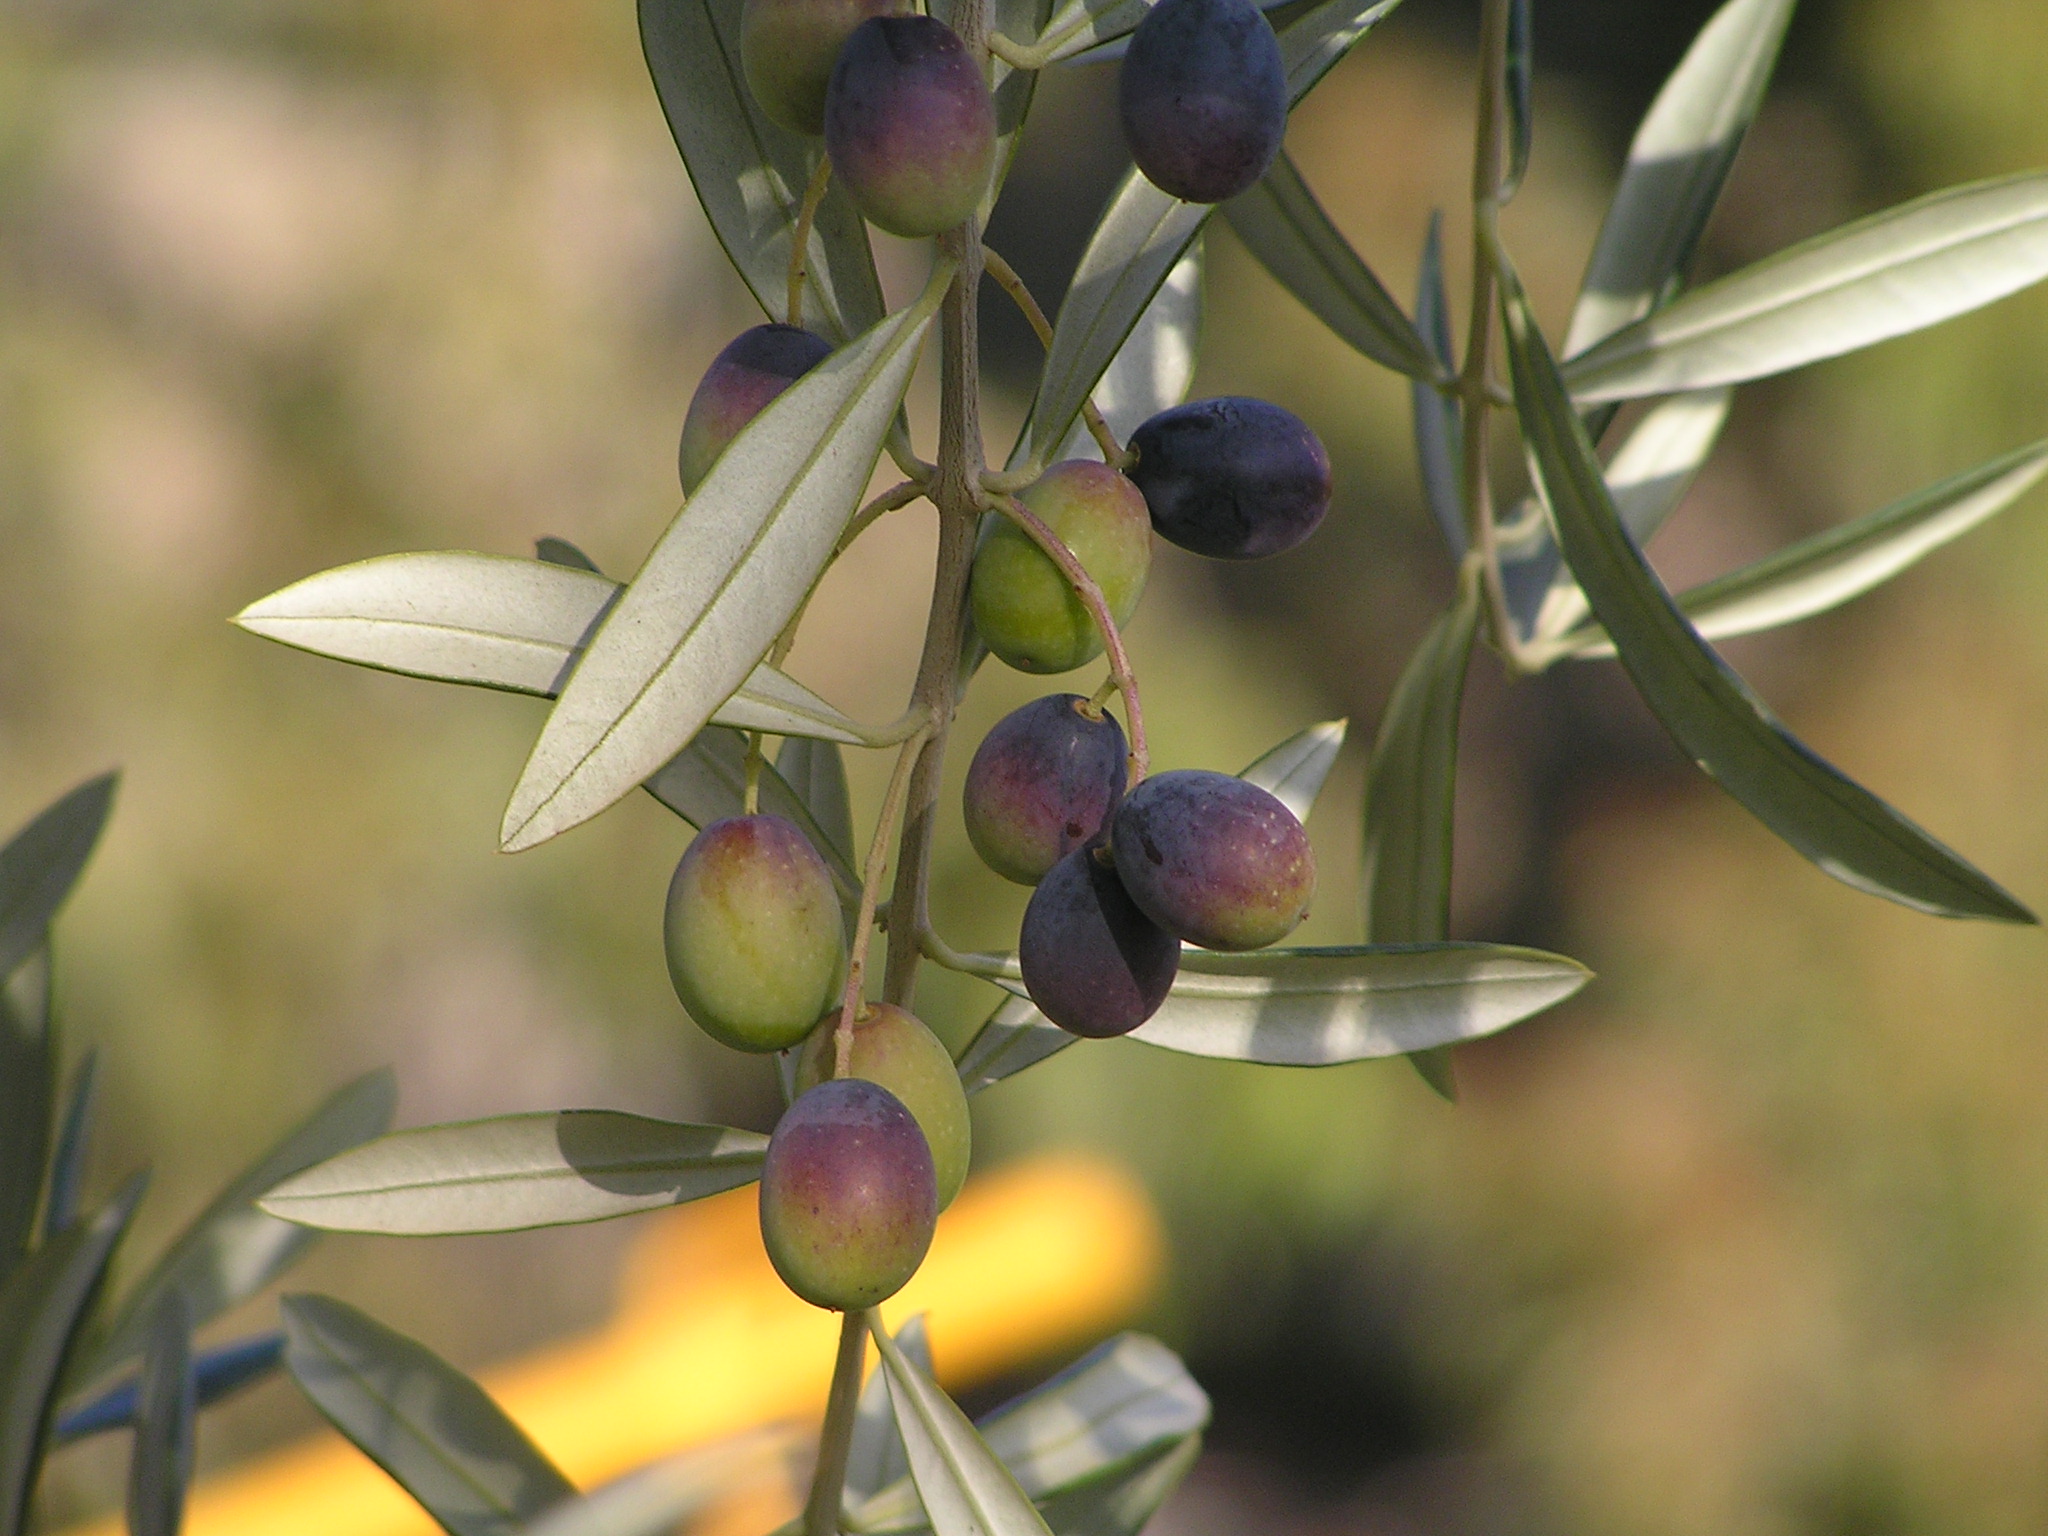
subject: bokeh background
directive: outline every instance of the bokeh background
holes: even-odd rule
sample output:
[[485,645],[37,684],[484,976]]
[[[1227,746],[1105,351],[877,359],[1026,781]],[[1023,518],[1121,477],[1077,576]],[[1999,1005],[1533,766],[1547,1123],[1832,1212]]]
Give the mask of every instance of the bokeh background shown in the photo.
[[[695,377],[753,311],[697,212],[644,73],[626,0],[8,0],[0,22],[0,815],[10,826],[93,770],[125,768],[117,819],[58,935],[70,1045],[98,1045],[111,1095],[96,1177],[156,1166],[140,1253],[334,1083],[382,1061],[399,1067],[403,1123],[579,1104],[766,1125],[777,1103],[768,1070],[697,1038],[666,986],[658,910],[686,829],[643,796],[536,853],[500,858],[493,833],[542,706],[360,672],[263,644],[225,623],[246,602],[315,569],[404,548],[524,551],[557,533],[625,574],[674,512],[674,438]],[[1795,859],[1678,759],[1610,663],[1510,686],[1482,659],[1464,721],[1455,934],[1562,947],[1601,973],[1578,1003],[1459,1054],[1463,1103],[1445,1106],[1399,1061],[1306,1075],[1190,1062],[1122,1043],[1077,1050],[978,1101],[982,1164],[1054,1143],[1103,1147],[1141,1172],[1168,1215],[1175,1263],[1149,1324],[1183,1349],[1218,1404],[1209,1453],[1160,1531],[2003,1536],[2048,1522],[2048,943],[2036,933],[1939,923],[1854,894]],[[1313,823],[1325,877],[1311,941],[1355,937],[1360,759],[1395,675],[1451,584],[1418,497],[1402,386],[1323,334],[1216,226],[1200,393],[1261,392],[1303,413],[1333,449],[1340,503],[1309,549],[1243,570],[1161,552],[1134,636],[1159,762],[1233,769],[1308,722],[1348,714],[1354,741]],[[1728,649],[1803,736],[2034,903],[2048,902],[2048,499],[2041,496],[1841,614]],[[2048,162],[2048,10],[2036,0],[1809,0],[1701,258],[1713,272],[1924,189]],[[1653,553],[1675,585],[1704,577],[2041,434],[2048,419],[2048,295],[2033,294],[1915,339],[1744,390],[1727,442]],[[1429,210],[1449,209],[1455,274],[1469,143],[1471,3],[1413,0],[1298,113],[1289,144],[1324,201],[1392,287],[1407,294]],[[1535,168],[1508,230],[1547,316],[1562,318],[1633,120],[1710,7],[1704,0],[1543,0]],[[330,1239],[294,1280],[345,1295],[474,1367],[601,1318],[628,1223],[552,1234],[425,1243]],[[918,510],[881,524],[827,582],[791,668],[845,708],[878,719],[900,707],[923,617],[932,527]],[[1104,69],[1050,77],[992,236],[1051,305],[1121,164]],[[939,915],[956,944],[1003,944],[1023,898],[974,866],[952,819],[942,835]],[[313,1422],[277,1383],[207,1421],[202,1460],[221,1465]],[[1029,386],[1029,335],[991,302],[992,441],[999,454]],[[44,1501],[53,1522],[118,1502],[119,1457],[89,1450],[59,1460]],[[967,705],[964,740],[1041,687],[990,667]],[[958,1044],[992,995],[938,978],[922,1008]],[[884,765],[859,763],[854,788],[865,825]]]

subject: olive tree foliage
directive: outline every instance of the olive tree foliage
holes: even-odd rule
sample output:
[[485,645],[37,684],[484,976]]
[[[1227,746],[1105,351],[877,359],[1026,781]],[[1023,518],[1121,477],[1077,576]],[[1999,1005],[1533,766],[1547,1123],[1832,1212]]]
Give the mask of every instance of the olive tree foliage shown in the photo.
[[[555,699],[504,815],[503,848],[532,848],[643,788],[695,828],[758,809],[786,818],[816,850],[853,931],[844,1030],[862,996],[869,938],[887,904],[879,996],[907,1007],[922,962],[982,976],[1007,994],[954,1066],[971,1095],[1076,1043],[1037,1011],[1014,954],[959,954],[936,932],[927,898],[938,787],[954,710],[987,654],[966,600],[977,543],[1057,459],[1126,460],[1116,445],[1186,394],[1200,330],[1202,242],[1213,214],[1340,340],[1410,381],[1420,481],[1457,576],[1455,597],[1410,658],[1371,742],[1364,811],[1365,920],[1356,945],[1183,952],[1169,992],[1133,1038],[1194,1056],[1302,1067],[1403,1055],[1450,1097],[1449,1047],[1513,1025],[1578,991],[1588,974],[1567,957],[1447,938],[1458,720],[1473,647],[1484,642],[1515,676],[1614,657],[1683,752],[1791,849],[1858,890],[1939,916],[2033,923],[2014,895],[1795,739],[1710,642],[1797,621],[1854,599],[2010,505],[2048,471],[2048,441],[2022,447],[1687,592],[1670,593],[1642,553],[1714,449],[1738,386],[1942,322],[2048,277],[2048,172],[1961,185],[1864,218],[1698,287],[1687,265],[1769,83],[1795,0],[1728,0],[1702,29],[1638,129],[1562,338],[1538,328],[1498,223],[1530,160],[1532,0],[1485,0],[1480,21],[1469,334],[1453,346],[1437,222],[1422,232],[1421,291],[1404,307],[1339,232],[1283,149],[1251,186],[1217,205],[1179,201],[1133,167],[1104,207],[1063,304],[1046,318],[980,236],[1043,70],[1115,55],[1149,12],[1134,0],[935,0],[994,95],[994,166],[978,210],[931,241],[931,279],[908,306],[887,311],[860,209],[819,145],[764,114],[741,71],[741,0],[638,0],[653,83],[711,227],[768,316],[824,337],[831,351],[741,427],[628,582],[613,581],[563,539],[542,539],[535,560],[472,552],[395,553],[310,577],[245,609],[242,627],[304,650],[394,672]],[[736,1452],[704,1449],[581,1495],[476,1385],[421,1346],[335,1299],[288,1297],[282,1334],[195,1353],[191,1330],[273,1278],[317,1228],[429,1236],[603,1220],[696,1199],[761,1178],[768,1137],[599,1110],[530,1114],[388,1134],[389,1078],[347,1088],[231,1188],[122,1296],[102,1282],[140,1192],[139,1179],[92,1212],[78,1205],[91,1058],[60,1093],[46,929],[105,820],[112,781],[93,780],[29,825],[0,858],[0,1535],[21,1531],[40,1460],[53,1442],[132,1425],[131,1525],[148,1536],[176,1530],[196,1409],[282,1360],[320,1409],[451,1532],[615,1536],[668,1529],[715,1494]],[[1164,1345],[1127,1334],[976,1425],[934,1384],[921,1322],[893,1335],[861,1309],[847,1312],[804,1531],[994,1536],[1138,1531],[1197,1455],[1208,1402]],[[921,497],[938,509],[939,550],[923,657],[902,717],[877,724],[846,716],[781,667],[818,579],[870,521]],[[1038,322],[1046,352],[1028,420],[999,471],[984,462],[975,304],[986,272]],[[1291,109],[1402,0],[1287,0],[1267,10]],[[1339,722],[1308,725],[1240,775],[1305,819],[1346,737]],[[1141,685],[1081,561],[1041,524],[1031,535],[1089,603],[1143,777]],[[895,752],[891,791],[863,848],[846,806],[843,749]],[[943,381],[939,441],[921,458],[900,407],[919,356],[936,347]],[[1533,492],[1503,512],[1492,482],[1496,433],[1520,441]],[[884,453],[904,481],[862,503]]]

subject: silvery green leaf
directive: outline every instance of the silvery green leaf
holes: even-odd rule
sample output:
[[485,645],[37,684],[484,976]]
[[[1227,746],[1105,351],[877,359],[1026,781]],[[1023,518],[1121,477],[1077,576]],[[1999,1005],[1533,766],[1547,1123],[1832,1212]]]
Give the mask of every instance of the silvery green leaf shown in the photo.
[[[910,1464],[895,1420],[885,1371],[877,1371],[865,1383],[857,1405],[844,1483],[844,1503],[848,1506],[860,1505],[899,1479],[905,1479],[910,1503],[920,1521],[923,1513],[907,1483]],[[918,1313],[909,1318],[894,1336],[898,1348],[926,1376],[934,1374],[925,1313]]]
[[280,1304],[287,1336],[286,1367],[323,1414],[454,1536],[511,1536],[543,1511],[576,1497],[575,1489],[476,1383],[418,1343],[332,1297],[303,1294],[285,1297]]
[[127,1519],[130,1536],[179,1536],[193,1459],[196,1385],[192,1369],[191,1326],[183,1297],[173,1290],[160,1297],[151,1319],[144,1354],[127,1491]]
[[40,813],[0,849],[0,979],[9,975],[43,945],[50,923],[77,880],[102,831],[111,808],[118,775],[108,773],[85,782]]
[[[1725,387],[1674,395],[1658,402],[1641,417],[1603,473],[1620,519],[1638,547],[1645,545],[1686,495],[1722,433],[1733,399],[1733,390]],[[1523,556],[1516,564],[1525,573],[1550,572],[1531,619],[1519,610],[1515,616],[1526,637],[1542,643],[1561,635],[1583,621],[1588,611],[1584,596],[1561,560],[1540,505],[1532,499],[1527,505],[1538,544],[1537,554]],[[1527,575],[1519,584],[1510,580],[1510,592],[1533,590]]]
[[[747,740],[740,732],[710,725],[645,783],[647,790],[689,824],[700,829],[718,819],[743,814]],[[758,775],[759,806],[762,811],[782,816],[797,826],[825,860],[843,899],[857,904],[860,885],[848,855],[812,815],[807,804],[771,764],[763,763]]]
[[47,1241],[74,1225],[78,1219],[83,1186],[84,1166],[94,1105],[97,1073],[97,1050],[89,1050],[76,1069],[50,1160],[48,1187],[42,1221],[43,1241]]
[[2048,173],[2034,172],[1947,189],[1821,235],[1695,290],[1604,339],[1566,364],[1562,375],[1580,404],[1672,393],[1764,377],[1900,336],[1981,307],[2048,276]]
[[956,1404],[908,1359],[870,1313],[870,1329],[880,1351],[896,1420],[905,1448],[914,1486],[936,1536],[1051,1536],[1041,1515]]
[[553,536],[543,536],[536,540],[536,559],[556,565],[601,574],[600,569],[591,557],[570,541]]
[[1448,378],[1401,307],[1326,214],[1284,149],[1255,187],[1222,205],[1226,217],[1236,235],[1269,272],[1334,334],[1365,357],[1415,379]]
[[[756,105],[741,71],[740,28],[742,0],[639,0],[639,24],[645,55],[665,114],[712,229],[762,307],[774,320],[786,319],[788,258],[797,217],[823,145],[772,124]],[[883,317],[884,304],[864,226],[842,188],[834,186],[819,209],[808,253],[804,325],[838,342],[871,328]]]
[[[1858,520],[1801,541],[1769,557],[1679,594],[1677,604],[1704,639],[1717,639],[1776,627],[1824,612],[1866,592],[2005,509],[2048,473],[2048,442],[2005,455],[1939,483]],[[1613,656],[1613,644],[1595,623],[1560,637],[1556,651],[1574,659]]]
[[[1202,328],[1205,279],[1205,241],[1198,236],[1171,270],[1097,384],[1091,398],[1119,442],[1127,442],[1132,433],[1150,417],[1185,401],[1194,377]],[[1102,459],[1101,449],[1084,423],[1077,419],[1054,459]],[[1021,438],[1016,456],[1020,459],[1025,446]]]
[[763,1462],[788,1450],[789,1430],[777,1427],[750,1432],[670,1455],[611,1480],[580,1497],[552,1505],[521,1528],[522,1536],[670,1536],[731,1491]]
[[1799,743],[1691,627],[1623,528],[1586,435],[1512,268],[1504,257],[1498,262],[1515,396],[1532,470],[1569,563],[1645,701],[1681,748],[1760,821],[1825,872],[1854,887],[1933,914],[2032,923],[2032,914],[2000,886]]
[[[1414,435],[1424,499],[1455,561],[1463,559],[1466,544],[1462,482],[1463,432],[1458,402],[1429,383],[1417,378],[1410,385]],[[1421,257],[1415,327],[1431,352],[1438,372],[1447,377],[1454,371],[1452,336],[1442,268],[1442,214],[1433,210]]]
[[822,573],[872,471],[947,281],[941,269],[918,301],[828,357],[760,412],[726,449],[593,636],[550,715],[511,798],[501,831],[506,852],[529,848],[596,815],[629,792],[685,746],[752,672]]
[[586,1110],[532,1113],[400,1131],[343,1153],[280,1183],[261,1200],[262,1209],[279,1218],[321,1229],[408,1235],[497,1232],[594,1221],[679,1204],[749,1183],[758,1178],[768,1139],[755,1133],[716,1126],[677,1124],[619,1112]]
[[[256,602],[236,616],[235,622],[249,631],[311,653],[405,675],[553,698],[575,670],[591,635],[624,589],[599,573],[556,562],[456,551],[386,555],[316,574]],[[713,714],[716,724],[857,743],[864,740],[858,724],[781,671],[763,664]]]
[[[1120,185],[1089,239],[1054,323],[1054,333],[1026,434],[1032,453],[1048,457],[1065,438],[1076,416],[1152,297],[1212,213],[1212,206],[1183,203],[1158,190],[1133,168]],[[1298,103],[1346,53],[1399,4],[1398,0],[1329,0],[1277,31],[1291,100]]]
[[316,1236],[312,1232],[259,1210],[259,1199],[281,1181],[385,1131],[395,1108],[395,1081],[389,1069],[379,1069],[338,1090],[246,1172],[224,1189],[173,1241],[142,1278],[124,1294],[108,1328],[90,1343],[69,1383],[82,1386],[143,1352],[151,1318],[164,1295],[174,1291],[182,1296],[193,1327],[198,1328],[257,1292],[297,1259]]
[[836,743],[793,737],[784,742],[776,757],[776,771],[811,813],[812,818],[834,848],[850,855],[855,842],[848,783],[843,755]]
[[[1449,936],[1457,744],[1463,692],[1481,607],[1478,586],[1467,580],[1455,605],[1432,625],[1398,680],[1375,739],[1366,782],[1362,884],[1365,900],[1365,937],[1372,943],[1436,942]],[[1456,1097],[1448,1047],[1440,1047],[1412,1059],[1427,1082],[1447,1099]]]
[[1200,1434],[1191,1434],[1138,1454],[1080,1483],[1047,1496],[1038,1504],[1055,1536],[1137,1536],[1198,1461],[1202,1446]]
[[1505,67],[1508,144],[1507,164],[1498,197],[1503,205],[1513,197],[1526,176],[1533,140],[1533,77],[1534,71],[1533,0],[1511,0],[1508,14]]
[[1001,1002],[971,1041],[956,1065],[966,1092],[971,1095],[1035,1065],[1075,1043],[1078,1037],[1050,1023],[1021,991]]
[[1349,722],[1341,718],[1311,726],[1273,748],[1244,769],[1238,777],[1274,794],[1299,821],[1306,822],[1323,785],[1342,750]]
[[[282,1364],[283,1334],[273,1331],[206,1350],[196,1357],[193,1368],[196,1407],[204,1408],[269,1375]],[[140,1377],[130,1377],[101,1395],[75,1407],[66,1406],[53,1428],[53,1443],[57,1446],[133,1424],[141,1395]]]
[[0,1280],[28,1253],[50,1153],[53,1107],[57,1077],[57,1040],[50,1018],[50,961],[46,945],[0,981]]
[[1761,104],[1796,0],[1729,0],[1704,27],[1656,98],[1635,135],[1621,180],[1598,237],[1567,334],[1565,354],[1577,354],[1648,312],[1664,298],[1688,261],[1715,204],[1744,137]]
[[21,1536],[27,1525],[28,1505],[46,1445],[57,1383],[86,1312],[100,1286],[113,1251],[125,1231],[147,1179],[138,1174],[89,1220],[73,1227],[37,1249],[0,1282],[0,1536]]

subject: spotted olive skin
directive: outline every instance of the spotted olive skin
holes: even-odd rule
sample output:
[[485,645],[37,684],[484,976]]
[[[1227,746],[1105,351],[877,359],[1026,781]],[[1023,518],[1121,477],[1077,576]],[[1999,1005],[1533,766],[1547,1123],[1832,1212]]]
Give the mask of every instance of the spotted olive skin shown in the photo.
[[794,381],[800,378],[831,353],[831,343],[800,327],[777,323],[756,326],[740,334],[719,353],[699,383],[688,409],[679,448],[679,474],[685,494],[693,494],[731,440]]
[[1287,123],[1288,88],[1280,49],[1272,27],[1251,0],[1159,0],[1136,29],[1122,63],[1117,87],[1123,135],[1139,168],[1153,184],[1170,195],[1194,203],[1218,203],[1246,191],[1264,175],[1280,149]]
[[995,159],[996,124],[993,100],[986,79],[955,32],[934,17],[874,16],[852,31],[834,66],[826,99],[823,131],[834,174],[870,223],[906,239],[933,236],[957,226],[975,211],[988,186]]
[[1087,1038],[1106,1038],[1128,1033],[1149,1018],[1163,1004],[1179,967],[1179,944],[1175,937],[1148,919],[1128,898],[1113,867],[1097,857],[1098,844],[1090,843],[1066,855],[1039,884],[1026,910],[1020,933],[1018,957],[1024,983],[1033,1003],[1058,1027]]
[[1168,541],[1202,556],[1238,560],[1263,558],[1298,546],[1316,530],[1328,509],[1333,491],[1328,455],[1312,430],[1293,413],[1265,401],[1241,397],[1219,397],[1192,402],[1157,414],[1138,427],[1129,444],[1137,459],[1128,473],[1143,495],[1155,530]]
[[843,1078],[820,1083],[790,1104],[771,1136],[760,1181],[759,1208],[765,1248],[777,1272],[793,1292],[813,1305],[846,1312],[871,1307],[899,1290],[916,1271],[931,1243],[938,1207],[933,1159],[912,1112],[886,1088],[859,1078]]
[[964,819],[970,842],[986,864],[1005,879],[1035,886],[1059,859],[1102,831],[1122,794],[1127,774],[1127,744],[1119,722],[1076,694],[1062,693],[1039,698],[1004,717],[984,736],[968,768],[963,798]]
[[823,133],[826,96],[833,67],[848,37],[862,22],[877,15],[903,14],[908,7],[899,0],[745,0],[741,16],[741,59],[749,89],[759,107],[776,125],[811,138]]
[[[944,1211],[966,1180],[971,1156],[971,1120],[966,1096],[951,1055],[929,1028],[907,1010],[880,1003],[855,1020],[848,1075],[886,1088],[912,1113],[929,1146],[935,1171],[937,1207]],[[836,1062],[836,1028],[838,1017],[836,1009],[823,1019],[807,1041],[797,1063],[796,1086],[800,1095],[832,1077]]]
[[1316,885],[1315,859],[1306,832],[1290,810],[1266,790],[1230,775],[1198,770],[1175,770],[1151,777],[1127,794],[1113,821],[1111,839],[1118,874],[1132,901],[1154,922],[1183,940],[1214,950],[1251,950],[1270,944],[1290,933],[1307,913]]
[[[1082,666],[1102,652],[1101,638],[1087,609],[1059,569],[1015,523],[1005,518],[995,521],[975,557],[970,590],[971,614],[991,653],[1018,670],[1040,674],[1064,672]],[[1114,620],[1121,627],[1136,610],[1151,563],[1151,526],[1144,499],[1132,481],[1100,462],[1072,459],[1051,467],[1019,499],[1065,543],[1100,587]]]
[[840,906],[826,865],[801,832],[781,816],[757,815],[724,819],[704,828],[683,855],[670,885],[665,916],[666,958],[678,998],[701,1028],[725,1044],[744,1051],[769,1052],[798,1045],[838,995],[845,975],[846,947]]

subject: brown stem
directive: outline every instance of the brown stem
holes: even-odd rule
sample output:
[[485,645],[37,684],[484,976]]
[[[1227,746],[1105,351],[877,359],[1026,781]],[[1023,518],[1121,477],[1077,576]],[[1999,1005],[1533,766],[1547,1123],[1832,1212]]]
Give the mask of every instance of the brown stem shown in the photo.
[[849,1311],[844,1314],[820,1442],[819,1460],[804,1514],[805,1536],[838,1536],[843,1488],[859,1398],[869,1316],[866,1311]]
[[[1029,322],[1043,347],[1050,349],[1053,333],[1052,328],[1043,311],[1020,277],[997,252],[985,248],[984,257],[988,273],[1011,298]],[[1081,411],[1084,422],[1110,466],[1123,469],[1128,459],[1107,422],[1092,400],[1083,400]]]
[[787,283],[787,323],[792,326],[802,326],[802,294],[808,254],[808,243],[818,210],[830,182],[831,170],[830,159],[822,154],[812,174],[793,231]]

